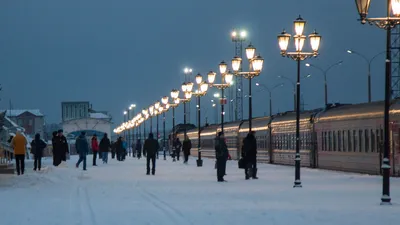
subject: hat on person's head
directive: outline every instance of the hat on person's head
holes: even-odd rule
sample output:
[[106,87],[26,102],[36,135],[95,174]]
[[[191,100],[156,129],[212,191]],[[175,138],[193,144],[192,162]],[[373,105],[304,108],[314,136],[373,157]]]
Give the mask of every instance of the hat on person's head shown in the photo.
[[63,133],[63,129],[59,129],[58,132],[59,133]]

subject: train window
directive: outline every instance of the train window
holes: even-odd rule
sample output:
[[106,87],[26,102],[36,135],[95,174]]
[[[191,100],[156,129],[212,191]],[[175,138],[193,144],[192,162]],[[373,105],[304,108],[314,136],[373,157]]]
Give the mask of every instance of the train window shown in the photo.
[[336,131],[332,131],[333,135],[333,151],[336,151]]
[[324,151],[325,150],[324,139],[324,132],[321,132],[321,150]]
[[347,146],[348,144],[347,148],[347,152],[351,152],[352,147],[351,144],[351,132],[349,129],[347,132]]
[[353,137],[352,135],[353,141],[353,152],[356,152],[357,145],[356,130],[353,130]]
[[364,139],[365,147],[365,152],[369,152],[369,133],[367,129],[364,131],[364,135],[365,141]]
[[332,151],[332,142],[331,137],[332,139],[331,132],[330,130],[328,133],[328,151]]
[[375,152],[376,144],[376,139],[375,132],[372,128],[371,131],[371,152]]
[[361,130],[359,130],[359,137],[358,135],[359,143],[359,150],[358,148],[359,152],[362,152],[362,145],[363,141],[362,143],[363,135],[362,136],[363,131]]
[[341,131],[338,131],[338,151],[340,152],[342,149],[342,140]]
[[327,133],[325,130],[324,134],[325,133],[324,137],[325,147],[325,151],[328,151],[329,147],[328,146],[328,140]]

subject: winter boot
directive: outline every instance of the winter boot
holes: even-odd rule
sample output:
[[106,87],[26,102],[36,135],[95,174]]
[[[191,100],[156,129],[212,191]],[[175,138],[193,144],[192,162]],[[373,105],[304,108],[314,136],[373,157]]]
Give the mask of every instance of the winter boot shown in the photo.
[[252,179],[258,179],[257,174],[257,168],[254,168],[253,170]]

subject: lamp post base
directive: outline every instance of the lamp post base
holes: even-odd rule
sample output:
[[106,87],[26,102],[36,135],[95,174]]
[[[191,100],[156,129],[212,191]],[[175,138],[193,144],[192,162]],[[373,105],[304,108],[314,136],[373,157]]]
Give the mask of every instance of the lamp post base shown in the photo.
[[197,159],[197,161],[196,159],[197,167],[202,167],[203,165],[203,160],[201,159]]
[[296,180],[294,183],[293,189],[294,188],[302,188],[302,185],[300,180]]

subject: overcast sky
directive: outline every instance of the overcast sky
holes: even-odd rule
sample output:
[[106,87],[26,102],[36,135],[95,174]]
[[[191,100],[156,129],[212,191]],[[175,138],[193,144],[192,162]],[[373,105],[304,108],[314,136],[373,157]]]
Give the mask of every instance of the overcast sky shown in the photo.
[[[347,49],[351,48],[371,57],[385,49],[385,32],[372,26],[362,25],[357,21],[358,15],[354,1],[281,0],[277,1],[253,0],[201,0],[138,1],[126,0],[2,0],[0,4],[0,71],[2,88],[0,108],[8,108],[10,99],[15,109],[38,108],[46,115],[47,122],[61,122],[61,101],[90,101],[95,109],[110,111],[116,124],[121,122],[123,109],[134,102],[140,109],[169,94],[172,88],[179,88],[184,79],[183,68],[190,65],[196,73],[206,75],[209,70],[218,71],[218,63],[222,60],[229,62],[234,55],[234,46],[230,38],[230,32],[234,27],[247,29],[249,39],[265,59],[263,72],[257,80],[269,87],[285,81],[276,77],[282,75],[295,79],[296,73],[296,62],[280,56],[276,36],[285,28],[293,34],[293,21],[300,13],[307,22],[306,33],[311,33],[314,28],[323,36],[319,57],[307,61],[324,68],[340,60],[345,61],[342,65],[331,70],[328,75],[329,102],[358,103],[367,101],[367,65],[362,58],[345,53]],[[302,82],[302,91],[306,109],[321,107],[324,103],[322,74],[317,70],[306,67],[302,63],[302,75],[310,73],[312,77]],[[372,88],[373,100],[383,99],[384,75],[384,55],[377,58],[372,65]],[[292,84],[286,83],[282,88],[275,89],[273,99],[273,113],[293,109]],[[257,92],[254,96],[254,116],[261,116],[268,112],[268,92]],[[214,114],[211,108],[211,99],[216,90],[210,90],[210,94],[202,100],[203,114],[210,122],[214,122]],[[386,3],[374,0],[371,5],[370,16],[384,16]],[[182,122],[182,108],[177,108],[177,122]],[[195,122],[194,103],[190,122]],[[247,117],[247,99],[244,103],[244,116]],[[244,84],[246,93],[248,84],[245,79]]]

